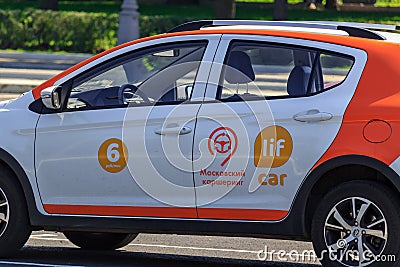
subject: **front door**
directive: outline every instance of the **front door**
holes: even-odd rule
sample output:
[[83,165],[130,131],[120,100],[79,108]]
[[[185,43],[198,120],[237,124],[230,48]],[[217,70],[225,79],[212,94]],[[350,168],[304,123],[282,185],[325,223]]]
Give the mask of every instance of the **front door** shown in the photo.
[[[183,42],[181,36],[164,39],[162,44],[152,41],[148,48],[143,45],[126,53],[117,55],[78,75],[65,83],[62,90],[70,90],[62,112],[41,115],[37,127],[36,135],[35,158],[38,185],[45,211],[51,214],[73,214],[119,216],[143,216],[196,218],[196,213],[191,160],[196,115],[202,102],[192,102],[196,95],[204,95],[204,83],[196,81],[207,76],[210,68],[201,62],[213,57],[220,36],[213,36],[203,39],[199,36]],[[177,145],[180,149],[180,158],[170,157],[164,143]]]

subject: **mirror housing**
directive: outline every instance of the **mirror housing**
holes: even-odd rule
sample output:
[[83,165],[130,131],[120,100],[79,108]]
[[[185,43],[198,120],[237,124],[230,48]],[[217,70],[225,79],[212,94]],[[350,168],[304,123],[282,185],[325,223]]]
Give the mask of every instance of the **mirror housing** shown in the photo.
[[61,97],[60,90],[61,92],[61,87],[55,86],[51,86],[41,91],[41,99],[44,106],[49,109],[56,110],[60,109],[61,107]]

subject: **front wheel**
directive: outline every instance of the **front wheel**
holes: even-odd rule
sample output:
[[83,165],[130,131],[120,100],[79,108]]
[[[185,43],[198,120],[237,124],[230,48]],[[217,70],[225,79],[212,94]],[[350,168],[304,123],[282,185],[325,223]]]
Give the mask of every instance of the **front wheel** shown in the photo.
[[14,173],[13,173],[7,168],[0,166],[0,257],[9,257],[16,253],[27,241],[31,233],[26,203],[23,192],[18,183]]
[[399,200],[397,196],[387,187],[378,183],[369,181],[354,181],[341,184],[328,193],[322,200],[315,213],[312,224],[312,239],[315,251],[320,258],[324,266],[330,266],[334,267],[345,266],[372,266],[370,267],[395,266],[399,263],[400,225]]
[[70,242],[79,247],[84,249],[93,250],[112,250],[117,249],[123,247],[127,245],[136,238],[137,234],[113,233],[84,232],[74,231],[67,231],[69,232],[64,232],[64,234]]

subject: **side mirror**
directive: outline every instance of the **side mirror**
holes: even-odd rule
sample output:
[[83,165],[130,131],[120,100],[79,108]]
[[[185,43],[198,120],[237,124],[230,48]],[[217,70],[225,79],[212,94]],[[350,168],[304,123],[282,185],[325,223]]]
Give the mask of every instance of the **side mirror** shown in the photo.
[[51,86],[41,91],[41,99],[43,103],[46,108],[56,110],[61,108],[61,95],[60,93],[61,87],[55,86]]

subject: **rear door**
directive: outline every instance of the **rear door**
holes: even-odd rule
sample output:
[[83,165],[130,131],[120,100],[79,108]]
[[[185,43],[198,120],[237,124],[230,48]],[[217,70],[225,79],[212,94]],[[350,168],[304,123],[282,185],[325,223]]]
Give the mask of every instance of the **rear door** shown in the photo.
[[[317,42],[286,38],[255,36],[240,36],[226,35],[222,38],[212,70],[206,94],[208,100],[202,106],[199,111],[194,144],[195,178],[198,213],[200,218],[274,221],[283,219],[288,213],[297,191],[307,174],[331,144],[339,130],[345,110],[354,92],[366,61],[366,54],[359,50]],[[206,148],[201,147],[205,139],[208,144]],[[195,160],[203,157],[203,162]]]

